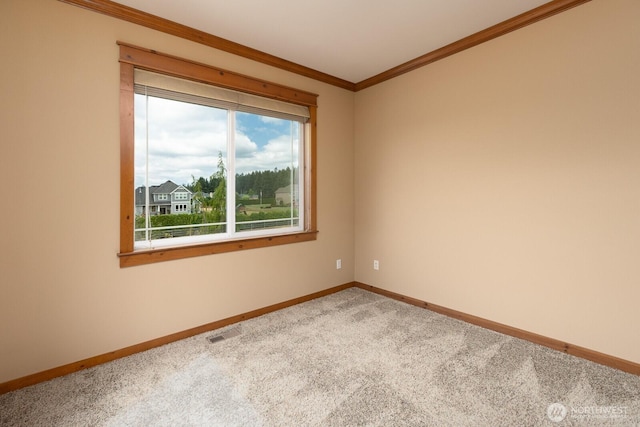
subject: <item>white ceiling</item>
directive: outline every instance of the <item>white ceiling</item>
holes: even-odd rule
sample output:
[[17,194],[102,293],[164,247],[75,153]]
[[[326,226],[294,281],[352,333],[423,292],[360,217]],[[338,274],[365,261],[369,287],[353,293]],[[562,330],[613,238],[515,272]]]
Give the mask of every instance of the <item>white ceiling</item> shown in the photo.
[[546,3],[547,0],[282,0],[115,0],[121,4],[215,35],[351,82],[356,83]]

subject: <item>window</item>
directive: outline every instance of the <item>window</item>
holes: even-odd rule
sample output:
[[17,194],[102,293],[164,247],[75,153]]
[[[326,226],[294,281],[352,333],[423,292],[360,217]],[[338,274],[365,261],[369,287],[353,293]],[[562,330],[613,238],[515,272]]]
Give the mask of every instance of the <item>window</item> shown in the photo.
[[317,232],[315,225],[315,126],[316,95],[120,43],[121,83],[121,234],[120,265],[128,266],[201,255],[315,240]]
[[[309,117],[308,108],[249,95],[147,71],[135,69],[134,73],[135,183],[137,193],[162,191],[157,200],[167,200],[167,192],[171,192],[175,201],[188,199],[188,193],[176,192],[187,188],[194,196],[193,214],[185,215],[186,207],[177,204],[168,215],[150,216],[136,215],[134,233],[134,249],[159,248],[191,243],[303,231],[304,211],[298,208],[304,202],[304,175],[299,174],[304,152],[304,126]],[[149,197],[136,198],[136,212],[148,212]]]

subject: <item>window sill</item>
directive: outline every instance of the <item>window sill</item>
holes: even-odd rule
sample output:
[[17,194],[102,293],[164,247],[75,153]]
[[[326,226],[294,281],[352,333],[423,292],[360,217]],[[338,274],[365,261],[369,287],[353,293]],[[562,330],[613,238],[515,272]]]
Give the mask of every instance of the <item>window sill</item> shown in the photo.
[[193,257],[267,247],[311,241],[316,240],[318,231],[307,231],[297,233],[230,241],[209,243],[187,246],[173,247],[149,250],[143,250],[118,254],[121,268]]

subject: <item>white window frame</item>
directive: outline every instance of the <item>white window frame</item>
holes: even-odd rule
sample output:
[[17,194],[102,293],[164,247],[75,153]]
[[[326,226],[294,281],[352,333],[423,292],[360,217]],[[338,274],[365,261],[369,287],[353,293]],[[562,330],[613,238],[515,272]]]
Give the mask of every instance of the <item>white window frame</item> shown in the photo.
[[[243,94],[177,78],[143,70],[134,70],[135,93],[139,96],[161,98],[177,102],[189,102],[227,111],[227,140],[225,164],[226,170],[226,208],[224,224],[227,232],[192,236],[151,239],[152,231],[161,229],[150,227],[150,218],[147,217],[146,227],[135,231],[142,231],[147,239],[134,241],[134,250],[144,250],[164,248],[207,242],[232,241],[255,237],[272,236],[303,231],[304,221],[304,209],[298,209],[298,217],[244,222],[236,222],[235,195],[236,157],[236,114],[242,111],[269,117],[283,118],[298,122],[297,166],[304,165],[305,153],[305,118],[296,116],[287,111],[307,111],[304,107],[294,106],[280,102]],[[236,230],[239,224],[278,223],[288,221],[292,224],[288,226],[267,228],[255,230]],[[304,174],[299,173],[298,198],[304,205]],[[186,213],[173,203],[171,213]],[[159,194],[158,200],[170,200],[169,194]],[[188,226],[168,227],[167,231],[188,228]],[[278,108],[278,111],[261,108],[264,104],[269,108]],[[148,137],[145,142],[136,140],[136,144],[148,144]],[[148,166],[148,148],[144,148],[147,153],[146,165]],[[204,94],[217,97],[217,98],[199,96]],[[150,184],[146,182],[143,187],[150,188]],[[250,105],[240,104],[244,101]],[[142,126],[148,129],[149,125]],[[144,116],[149,120],[148,114]]]

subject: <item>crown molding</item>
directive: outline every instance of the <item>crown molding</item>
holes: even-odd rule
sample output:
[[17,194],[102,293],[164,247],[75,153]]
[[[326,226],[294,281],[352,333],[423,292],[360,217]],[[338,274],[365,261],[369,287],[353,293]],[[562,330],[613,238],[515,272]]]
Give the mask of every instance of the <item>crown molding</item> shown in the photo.
[[333,76],[249,47],[157,16],[108,0],[59,0],[59,1],[139,25],[201,44],[275,67],[284,70],[352,91],[355,89],[355,84],[346,80]]
[[383,72],[355,84],[355,91],[362,90],[440,60],[457,53],[501,36],[585,3],[592,0],[554,0],[538,7],[464,38]]
[[243,45],[181,24],[108,0],[58,0],[63,2],[175,36],[243,57],[322,82],[352,91],[359,91],[404,74],[506,34],[580,5],[592,0],[553,0],[538,7],[440,48],[357,83],[354,83]]

